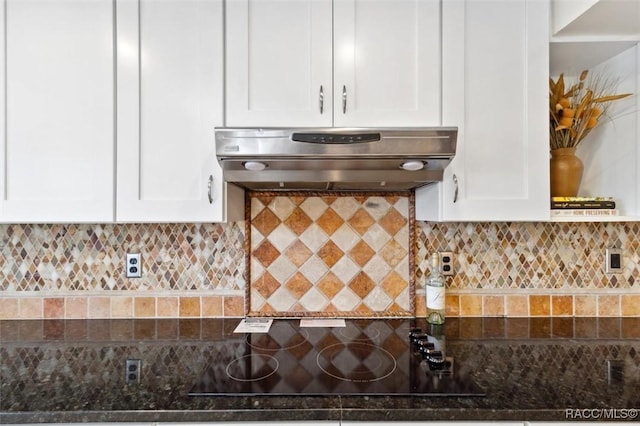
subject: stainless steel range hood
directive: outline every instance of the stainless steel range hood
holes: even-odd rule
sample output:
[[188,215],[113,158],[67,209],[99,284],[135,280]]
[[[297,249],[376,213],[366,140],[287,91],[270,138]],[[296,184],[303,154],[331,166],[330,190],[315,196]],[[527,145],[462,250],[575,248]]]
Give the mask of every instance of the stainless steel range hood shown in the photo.
[[225,180],[251,190],[382,191],[400,191],[413,189],[442,179],[444,169],[455,155],[457,134],[457,127],[426,127],[422,128],[215,128],[217,158],[222,167]]

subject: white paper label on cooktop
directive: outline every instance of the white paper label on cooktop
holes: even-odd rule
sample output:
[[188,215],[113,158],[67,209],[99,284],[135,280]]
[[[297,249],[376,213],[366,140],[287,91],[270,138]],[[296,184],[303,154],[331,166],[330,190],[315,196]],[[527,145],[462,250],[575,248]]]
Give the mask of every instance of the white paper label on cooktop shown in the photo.
[[273,322],[273,319],[259,318],[246,318],[240,321],[240,322],[234,331],[234,333],[267,333],[269,330]]
[[301,319],[300,323],[300,327],[346,327],[345,319]]

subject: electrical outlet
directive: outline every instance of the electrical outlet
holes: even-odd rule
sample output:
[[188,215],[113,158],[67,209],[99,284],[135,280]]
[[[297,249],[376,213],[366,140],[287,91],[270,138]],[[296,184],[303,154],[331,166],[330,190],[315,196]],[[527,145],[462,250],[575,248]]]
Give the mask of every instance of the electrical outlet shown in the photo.
[[141,277],[142,273],[141,257],[140,253],[127,253],[126,258],[126,278],[136,278]]
[[455,272],[453,264],[453,252],[439,252],[440,258],[441,271],[444,276],[451,276],[455,275]]
[[128,384],[139,384],[141,377],[141,360],[137,359],[127,359],[125,363],[125,382]]
[[605,269],[606,274],[613,274],[622,272],[622,250],[614,247],[606,248]]

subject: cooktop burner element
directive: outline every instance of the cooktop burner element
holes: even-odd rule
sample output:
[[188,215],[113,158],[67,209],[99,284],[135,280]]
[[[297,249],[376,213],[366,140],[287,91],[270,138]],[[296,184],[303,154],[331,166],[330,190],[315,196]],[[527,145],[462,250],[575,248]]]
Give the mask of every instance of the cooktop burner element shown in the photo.
[[329,346],[323,349],[318,353],[317,360],[318,365],[322,371],[334,378],[347,381],[360,382],[368,382],[382,380],[392,374],[395,370],[397,365],[393,355],[381,348],[367,343],[355,342],[354,343],[342,344],[342,343]]
[[278,360],[271,356],[251,354],[233,360],[227,365],[226,372],[231,379],[242,382],[257,381],[263,380],[272,375],[276,372],[279,366]]
[[225,348],[212,355],[209,363],[188,394],[194,396],[211,396],[261,394],[284,395],[420,395],[443,396],[480,396],[484,394],[463,368],[455,362],[453,354],[447,352],[443,342],[416,330],[411,323],[416,321],[398,319],[348,320],[345,327],[330,328],[324,327],[301,328],[297,319],[275,319],[268,333],[233,334],[227,337]]

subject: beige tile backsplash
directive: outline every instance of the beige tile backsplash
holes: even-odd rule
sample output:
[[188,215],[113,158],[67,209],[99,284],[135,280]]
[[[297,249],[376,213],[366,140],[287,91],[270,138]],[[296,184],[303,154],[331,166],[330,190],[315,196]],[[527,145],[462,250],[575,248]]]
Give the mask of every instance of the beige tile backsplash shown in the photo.
[[[247,261],[261,245],[251,239],[251,251],[247,251],[247,222],[225,224],[25,225],[0,225],[0,319],[84,318],[242,317],[250,308]],[[400,299],[417,315],[424,314],[423,280],[428,271],[428,256],[433,251],[453,251],[456,274],[447,281],[447,310],[449,316],[617,316],[640,317],[640,256],[640,223],[452,223],[440,224],[416,222],[414,232],[415,300]],[[291,296],[303,298],[311,275],[327,301],[352,284],[343,274],[327,273],[346,256],[354,264],[365,264],[376,256],[391,265],[404,264],[405,244],[354,246],[367,239],[359,237],[348,251],[340,247],[344,240],[325,240],[323,245],[318,244],[318,228],[326,234],[339,232],[344,220],[339,214],[353,213],[349,220],[350,231],[361,236],[372,230],[403,223],[397,216],[386,221],[361,214],[363,199],[354,196],[330,200],[337,207],[324,216],[327,202],[309,197],[283,197],[275,210],[277,219],[257,216],[263,207],[254,206],[250,225],[261,227],[275,226],[270,232],[273,248],[285,254],[293,280],[288,290]],[[623,273],[610,275],[604,272],[604,251],[607,246],[623,248]],[[142,253],[143,278],[129,279],[124,277],[124,259],[127,252]],[[385,301],[409,282],[405,274],[398,272],[399,280],[387,284]],[[352,283],[355,288],[369,290],[378,282],[366,280]],[[265,247],[262,254],[269,258],[276,253]],[[371,306],[365,302],[360,308],[370,308],[381,299],[374,299]],[[304,266],[314,255],[319,262]]]

